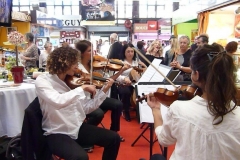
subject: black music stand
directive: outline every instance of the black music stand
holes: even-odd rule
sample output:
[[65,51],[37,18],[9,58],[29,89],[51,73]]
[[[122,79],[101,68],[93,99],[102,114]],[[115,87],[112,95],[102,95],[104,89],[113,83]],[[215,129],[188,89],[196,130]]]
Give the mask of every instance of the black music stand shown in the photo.
[[[133,147],[138,140],[142,137],[147,140],[150,144],[150,149],[149,154],[151,159],[152,153],[152,149],[153,145],[157,140],[154,141],[153,138],[154,131],[153,133],[154,128],[154,124],[151,122],[145,122],[143,123],[148,123],[148,125],[139,135],[132,144],[131,146]],[[139,82],[138,84],[139,86],[144,85],[171,85],[167,82]],[[189,81],[184,81],[182,82],[175,82],[174,81],[175,85],[181,85],[186,84],[188,85],[192,83]],[[144,135],[144,134],[149,128],[150,130],[150,139],[147,139]],[[167,149],[168,151],[167,147],[164,147],[162,155],[167,159]],[[138,93],[138,87],[135,87],[135,92],[137,95],[135,96],[141,95],[141,93]],[[139,103],[137,103],[137,108],[139,108]],[[141,117],[140,109],[137,110],[139,110],[139,114]],[[140,119],[139,122],[140,124]]]

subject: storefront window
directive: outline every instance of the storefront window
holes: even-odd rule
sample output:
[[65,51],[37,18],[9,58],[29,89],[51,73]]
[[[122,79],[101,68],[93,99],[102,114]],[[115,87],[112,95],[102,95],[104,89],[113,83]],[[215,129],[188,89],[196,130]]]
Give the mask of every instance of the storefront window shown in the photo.
[[13,11],[17,11],[18,12],[19,11],[19,7],[13,7],[13,9],[12,7]]
[[20,6],[23,5],[29,5],[30,4],[28,0],[23,0],[21,1],[20,2]]
[[156,18],[155,15],[156,11],[155,13],[155,6],[148,6],[148,18]]
[[79,15],[79,6],[72,6],[72,15]]
[[[156,3],[156,1],[154,0],[149,0],[148,3],[148,5],[155,5]],[[158,0],[160,1],[162,0]]]
[[46,2],[48,7],[49,4],[50,5],[54,5],[54,1],[48,1]]
[[64,0],[63,3],[63,5],[71,5],[71,1],[69,0]]
[[[147,5],[148,0],[139,0],[139,4],[142,5]],[[154,0],[152,0],[152,1],[153,1]]]
[[71,11],[71,9],[72,11],[71,6],[64,6],[63,11],[63,15],[72,15]]
[[132,6],[126,6],[126,14],[125,18],[131,18],[132,16]]
[[[62,5],[62,0],[55,0],[55,5]],[[67,1],[71,1],[69,0],[64,0]]]
[[13,0],[13,5],[19,5],[19,1],[17,0]]
[[147,12],[148,14],[147,10],[147,6],[145,5],[140,5],[139,8],[139,17],[142,18],[147,18]]
[[72,0],[72,5],[79,5],[79,0]]
[[54,6],[47,6],[48,15],[52,15],[53,17],[54,13]]
[[118,18],[125,18],[124,15],[125,17],[124,8],[125,8],[124,5],[118,5]]
[[26,11],[30,12],[30,10],[29,6],[27,7],[20,7],[20,11]]
[[62,10],[62,6],[55,6],[55,15],[63,15]]

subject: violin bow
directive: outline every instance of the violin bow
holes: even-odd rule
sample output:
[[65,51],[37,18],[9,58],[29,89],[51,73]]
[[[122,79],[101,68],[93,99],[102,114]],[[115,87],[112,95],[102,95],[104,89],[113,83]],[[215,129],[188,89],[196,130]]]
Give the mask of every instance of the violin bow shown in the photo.
[[[93,31],[91,34],[92,38],[91,36],[91,64],[93,63],[93,42],[92,41],[94,33]],[[92,86],[93,82],[93,66],[94,65],[90,65],[90,83]]]
[[157,68],[144,56],[141,52],[136,49],[137,48],[132,47],[136,52],[138,55],[139,55],[150,65],[160,74],[174,87],[177,88],[177,86],[170,80]]

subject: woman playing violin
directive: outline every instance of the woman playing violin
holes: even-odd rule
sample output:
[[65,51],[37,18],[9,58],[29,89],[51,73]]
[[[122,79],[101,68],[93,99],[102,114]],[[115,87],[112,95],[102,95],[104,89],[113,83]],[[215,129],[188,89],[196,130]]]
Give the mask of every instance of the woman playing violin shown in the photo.
[[213,45],[204,45],[195,50],[195,52],[191,58],[190,65],[192,71],[191,76],[192,82],[200,88],[202,89],[203,93],[201,97],[197,96],[190,100],[186,101],[177,101],[173,102],[164,118],[161,113],[161,105],[155,98],[148,95],[148,104],[151,108],[153,113],[155,130],[159,143],[165,146],[171,145],[176,143],[175,148],[170,159],[187,160],[217,159],[226,160],[232,159],[237,160],[240,156],[240,109],[236,104],[235,96],[237,92],[237,89],[235,85],[235,74],[234,76],[235,67],[231,55],[227,54],[223,52],[219,52],[219,48]]
[[[116,132],[120,130],[120,118],[122,110],[123,105],[121,101],[112,98],[108,98],[108,97],[101,103],[100,107],[96,110],[87,115],[88,119],[87,122],[88,124],[97,125],[101,122],[104,116],[104,112],[110,110],[111,110],[111,125],[110,130],[114,131]],[[91,42],[90,42],[86,40],[81,40],[75,44],[76,49],[78,49],[81,53],[81,63],[79,63],[79,67],[82,71],[86,73],[90,73],[91,50]],[[122,72],[128,68],[130,67],[126,65],[122,67],[122,69],[117,74],[112,76],[113,77],[110,78],[115,80]],[[121,141],[124,141],[124,139],[125,138],[121,137]]]
[[[78,67],[80,55],[78,51],[69,47],[61,47],[56,49],[48,56],[47,67],[49,74],[43,74],[37,77],[35,84],[36,86],[36,93],[38,97],[43,116],[42,123],[42,127],[45,132],[46,140],[51,153],[57,155],[66,160],[78,159],[85,160],[89,160],[88,155],[81,146],[87,144],[98,145],[104,147],[102,160],[116,160],[120,144],[120,136],[115,132],[109,131],[109,130],[85,123],[86,114],[90,113],[99,107],[99,105],[106,99],[107,95],[106,93],[113,84],[113,80],[109,78],[106,84],[101,90],[97,91],[94,85],[83,85],[71,90],[65,83],[65,79],[67,75],[73,76]],[[93,95],[94,99],[87,99],[84,92],[89,92]]]
[[[127,85],[126,87],[118,87],[118,91],[121,99],[123,103],[123,107],[125,116],[125,118],[127,121],[131,121],[129,111],[131,105],[130,98],[133,92],[134,87],[130,84],[132,84],[132,82],[129,77],[131,76],[130,74],[133,69],[134,68],[130,68],[126,70],[116,79],[121,83],[123,83]],[[136,66],[140,65],[145,68],[147,67],[143,62],[139,61],[136,60],[136,54],[132,47],[135,47],[131,44],[127,44],[123,46],[122,52],[123,58],[123,62],[132,66]]]

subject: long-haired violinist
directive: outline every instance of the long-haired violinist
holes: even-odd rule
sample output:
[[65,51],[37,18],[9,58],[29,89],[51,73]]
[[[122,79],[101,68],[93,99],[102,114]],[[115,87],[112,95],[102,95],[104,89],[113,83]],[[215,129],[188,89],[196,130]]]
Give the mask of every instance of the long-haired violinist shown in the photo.
[[[123,87],[118,87],[118,91],[121,99],[123,103],[123,107],[126,121],[131,121],[130,116],[129,110],[131,105],[131,103],[130,99],[133,92],[134,87],[132,85],[132,80],[130,77],[134,78],[134,75],[131,74],[137,72],[131,72],[134,71],[133,68],[129,68],[123,72],[122,73],[117,79],[120,83],[123,83],[127,85]],[[122,59],[123,62],[132,66],[142,66],[143,68],[147,68],[147,66],[142,62],[138,59],[137,60],[137,55],[133,48],[132,49],[133,45],[131,44],[127,44],[123,46],[122,53],[123,58]]]
[[[92,112],[87,115],[88,118],[87,123],[90,124],[95,125],[97,126],[102,120],[104,116],[104,112],[110,110],[111,112],[111,123],[110,130],[114,131],[116,132],[120,130],[120,118],[123,106],[122,102],[116,99],[107,97],[101,104],[100,102],[100,107],[96,110]],[[76,49],[78,49],[81,53],[81,62],[78,67],[84,72],[86,73],[90,73],[91,61],[91,47],[92,45],[90,41],[84,40],[80,40],[82,41],[78,41],[75,45]],[[112,76],[110,77],[115,80],[123,71],[129,68],[129,65],[124,65],[120,71],[116,74]],[[121,138],[121,142],[125,141],[125,140],[122,136]]]
[[171,104],[164,118],[160,111],[161,105],[155,98],[148,95],[147,103],[151,107],[154,119],[155,132],[158,138],[159,144],[166,146],[176,144],[170,159],[187,160],[215,160],[219,159],[224,160],[237,160],[240,156],[240,109],[236,104],[235,96],[237,92],[237,89],[235,85],[235,74],[234,76],[235,67],[231,55],[220,51],[219,47],[215,45],[204,45],[196,49],[190,61],[192,73],[191,74],[192,83],[201,88],[203,93],[202,96],[196,96],[192,99],[187,101],[176,101]]

